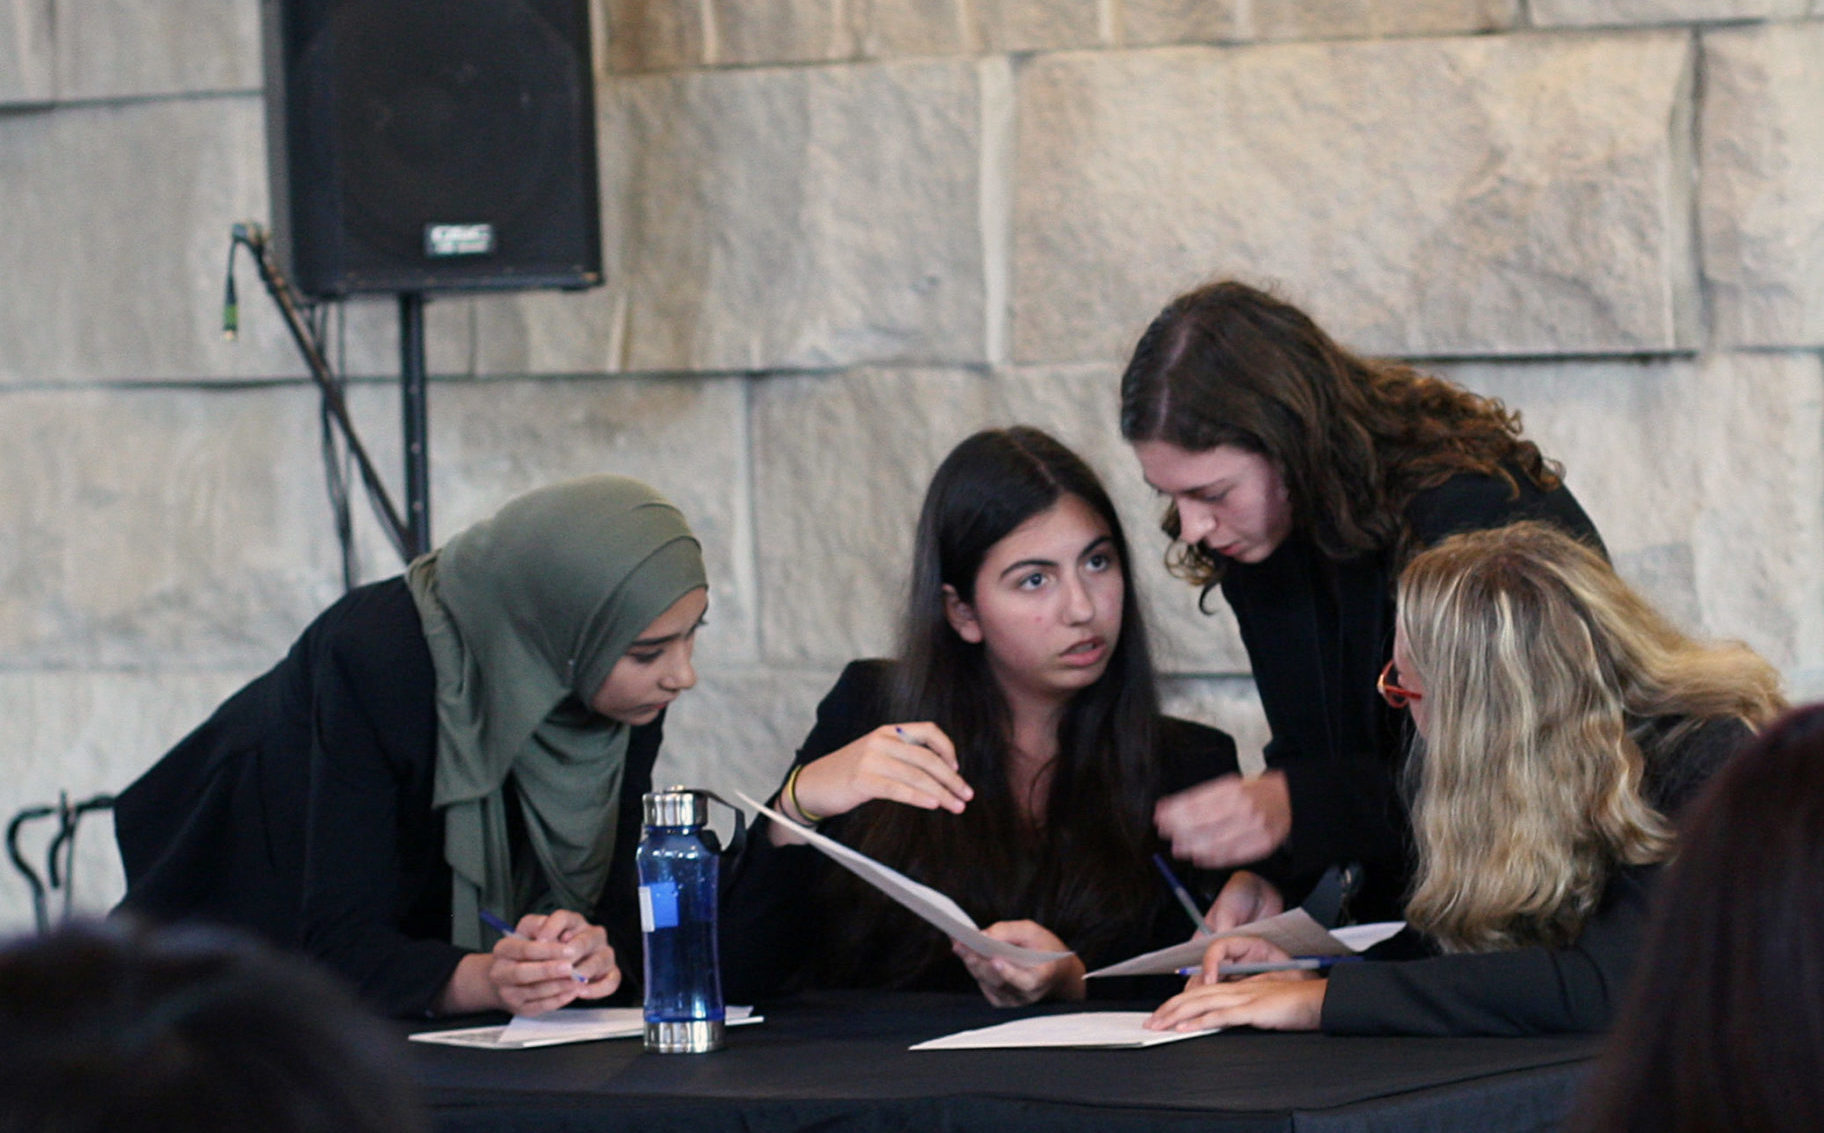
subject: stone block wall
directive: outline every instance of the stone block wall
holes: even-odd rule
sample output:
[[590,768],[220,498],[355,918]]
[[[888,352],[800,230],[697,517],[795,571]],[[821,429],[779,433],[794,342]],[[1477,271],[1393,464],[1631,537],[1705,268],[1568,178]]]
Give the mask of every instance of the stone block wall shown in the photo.
[[[1027,421],[1053,430],[1100,468],[1129,523],[1173,709],[1230,729],[1254,755],[1265,733],[1233,627],[1160,569],[1156,509],[1114,427],[1115,379],[1138,330],[1176,291],[1221,274],[1273,285],[1358,349],[1410,358],[1516,407],[1599,523],[1623,571],[1692,631],[1746,639],[1780,665],[1799,697],[1824,696],[1824,179],[1824,0],[594,0],[606,285],[590,292],[435,297],[430,305],[432,509],[443,536],[537,483],[597,470],[637,474],[670,492],[705,537],[714,589],[697,689],[672,712],[662,777],[724,788],[769,789],[844,660],[889,649],[916,503],[932,467],[953,442],[980,425]],[[278,317],[242,263],[242,338],[221,340],[220,300],[230,224],[268,214],[257,6],[225,0],[0,0],[0,644],[0,819],[30,803],[121,788],[239,683],[271,664],[341,585],[317,439],[316,399]],[[395,315],[388,301],[353,300],[328,320],[364,437],[389,475],[398,467]],[[106,906],[120,886],[104,817],[79,838],[79,906]],[[399,569],[357,504],[364,578]],[[0,871],[0,932],[30,923],[25,887]]]

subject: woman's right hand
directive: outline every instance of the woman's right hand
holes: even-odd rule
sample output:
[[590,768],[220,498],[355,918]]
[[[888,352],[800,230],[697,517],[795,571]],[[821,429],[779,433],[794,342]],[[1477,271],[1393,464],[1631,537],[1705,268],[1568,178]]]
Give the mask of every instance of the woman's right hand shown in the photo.
[[1257,874],[1239,869],[1231,877],[1205,915],[1205,921],[1214,932],[1223,933],[1242,925],[1277,915],[1284,911],[1284,897],[1273,884]]
[[1161,799],[1155,806],[1155,824],[1176,858],[1188,860],[1205,869],[1221,869],[1258,861],[1272,853],[1289,835],[1292,823],[1289,789],[1283,771],[1269,770],[1251,779],[1230,773]]
[[942,809],[961,814],[974,792],[959,773],[957,756],[950,738],[933,723],[885,724],[859,739],[802,767],[791,791],[781,794],[780,809],[795,820],[826,819],[845,813],[866,802],[881,799],[930,810]]
[[[1277,945],[1257,937],[1236,936],[1222,938],[1212,942],[1205,950],[1200,970],[1189,977],[1187,987],[1217,983],[1223,980],[1221,969],[1225,964],[1286,962],[1291,958]],[[1302,972],[1268,973],[1279,978],[1308,978],[1310,973]]]

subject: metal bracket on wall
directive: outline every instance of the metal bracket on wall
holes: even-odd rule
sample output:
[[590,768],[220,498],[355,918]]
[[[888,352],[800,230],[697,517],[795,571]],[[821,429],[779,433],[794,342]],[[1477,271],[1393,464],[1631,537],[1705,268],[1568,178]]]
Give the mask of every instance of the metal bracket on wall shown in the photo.
[[430,550],[426,376],[422,293],[402,293],[399,297],[406,497],[406,514],[401,517],[356,431],[315,326],[305,317],[303,301],[277,264],[265,228],[252,222],[232,225],[224,315],[224,335],[232,340],[238,333],[238,307],[233,284],[234,253],[243,246],[253,254],[262,282],[278,307],[322,397],[325,412],[340,432],[388,539],[404,563]]

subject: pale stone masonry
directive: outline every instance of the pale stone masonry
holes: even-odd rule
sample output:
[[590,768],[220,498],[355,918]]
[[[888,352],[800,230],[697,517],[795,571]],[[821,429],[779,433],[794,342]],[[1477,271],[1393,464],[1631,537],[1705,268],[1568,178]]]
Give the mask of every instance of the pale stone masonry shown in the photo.
[[[430,305],[432,511],[441,536],[538,483],[599,470],[641,475],[673,495],[704,538],[714,590],[695,691],[671,715],[662,779],[755,791],[770,789],[843,661],[891,649],[917,498],[938,457],[974,427],[1026,420],[1054,431],[1100,468],[1127,520],[1171,707],[1234,731],[1251,757],[1266,737],[1230,619],[1195,613],[1193,591],[1164,575],[1155,504],[1115,429],[1115,383],[1134,336],[1172,293],[1220,273],[1275,284],[1357,348],[1409,357],[1517,407],[1598,522],[1621,569],[1689,629],[1748,640],[1781,667],[1800,696],[1824,697],[1824,3],[1812,0],[594,0],[606,285],[588,292],[435,297]],[[323,494],[315,394],[249,264],[241,263],[242,339],[222,342],[220,306],[230,224],[268,214],[257,6],[240,0],[0,0],[0,714],[0,820],[27,803],[120,788],[237,685],[276,661],[305,622],[340,592],[339,560]],[[351,301],[330,325],[365,438],[389,476],[399,467],[393,304]],[[105,905],[119,889],[103,818],[79,844],[82,904]],[[399,568],[358,502],[363,578]],[[0,870],[0,933],[29,923],[24,887]]]
[[1803,348],[1824,341],[1824,140],[1824,22],[1723,29],[1704,37],[1707,85],[1700,127],[1702,145],[1704,270],[1715,303],[1714,337],[1719,348]]
[[1033,60],[1021,73],[1014,262],[1014,350],[1023,361],[1115,356],[1166,296],[1213,274],[1269,277],[1280,282],[1339,337],[1377,353],[1513,355],[1677,350],[1697,345],[1688,179],[1690,35],[1656,30],[1597,39],[1543,34],[1218,48],[1064,53]]

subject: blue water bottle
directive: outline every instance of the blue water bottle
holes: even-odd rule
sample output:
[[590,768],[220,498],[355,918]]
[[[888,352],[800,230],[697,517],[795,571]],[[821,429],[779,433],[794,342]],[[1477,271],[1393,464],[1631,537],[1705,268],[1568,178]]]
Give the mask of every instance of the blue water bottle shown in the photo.
[[725,1009],[721,991],[717,936],[718,848],[713,831],[704,829],[709,799],[705,792],[678,787],[643,795],[644,831],[636,856],[644,947],[645,1001],[645,1050],[663,1053],[700,1053],[723,1048]]

